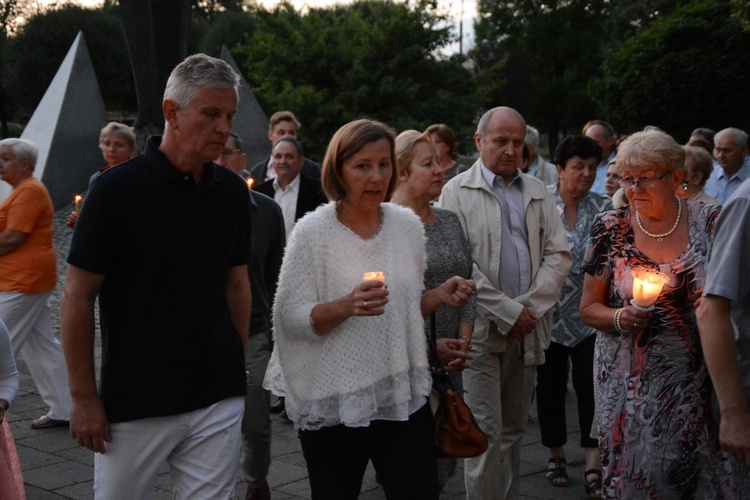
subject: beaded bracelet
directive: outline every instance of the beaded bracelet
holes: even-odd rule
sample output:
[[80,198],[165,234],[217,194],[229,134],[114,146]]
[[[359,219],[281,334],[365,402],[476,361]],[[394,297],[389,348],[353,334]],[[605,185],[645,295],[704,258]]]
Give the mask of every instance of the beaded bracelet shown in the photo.
[[620,323],[620,319],[621,315],[624,310],[624,308],[620,308],[615,312],[614,319],[614,325],[617,332],[622,336],[625,332]]

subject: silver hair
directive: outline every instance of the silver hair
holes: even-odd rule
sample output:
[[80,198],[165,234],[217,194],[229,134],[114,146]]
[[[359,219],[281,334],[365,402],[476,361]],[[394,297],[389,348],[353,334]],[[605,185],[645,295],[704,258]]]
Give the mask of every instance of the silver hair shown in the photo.
[[528,125],[526,127],[526,134],[525,141],[534,151],[538,151],[539,143],[540,138],[538,129],[532,126]]
[[188,57],[174,68],[167,82],[163,98],[165,100],[173,100],[179,108],[186,108],[197,98],[198,88],[211,89],[234,89],[236,93],[240,80],[239,76],[230,65],[222,60],[214,58],[204,54],[195,54]]
[[714,143],[719,137],[727,135],[732,137],[736,146],[742,147],[746,147],[748,139],[748,134],[742,130],[733,127],[729,127],[721,130],[715,134],[714,139]]
[[34,169],[38,158],[38,148],[34,143],[25,139],[11,138],[0,140],[0,147],[4,146],[9,148],[19,162],[25,161],[29,161],[32,169]]

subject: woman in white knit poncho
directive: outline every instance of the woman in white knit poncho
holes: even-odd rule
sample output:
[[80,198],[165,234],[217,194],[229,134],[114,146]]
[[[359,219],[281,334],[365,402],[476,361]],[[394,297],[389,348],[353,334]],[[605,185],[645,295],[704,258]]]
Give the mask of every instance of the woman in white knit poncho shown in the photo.
[[[432,386],[422,317],[443,303],[462,307],[474,292],[471,282],[455,276],[435,289],[422,293],[425,262],[424,235],[421,222],[412,211],[387,203],[396,183],[393,133],[386,125],[368,120],[357,120],[342,127],[333,137],[323,163],[323,187],[331,202],[299,220],[290,237],[281,271],[274,309],[275,349],[266,375],[265,386],[286,398],[286,412],[298,428],[309,475],[313,499],[357,499],[366,465],[372,459],[388,498],[438,498],[438,493],[432,417],[425,400]],[[364,272],[383,271],[387,288],[378,281],[363,280]],[[455,349],[450,355],[462,357],[466,354]]]

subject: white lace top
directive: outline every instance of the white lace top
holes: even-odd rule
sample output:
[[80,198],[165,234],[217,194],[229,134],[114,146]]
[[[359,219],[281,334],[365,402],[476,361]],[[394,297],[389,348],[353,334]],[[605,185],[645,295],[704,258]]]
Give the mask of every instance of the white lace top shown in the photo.
[[[300,220],[292,232],[283,261],[274,308],[274,333],[276,342],[263,386],[286,398],[286,412],[299,428],[309,430],[341,424],[353,427],[368,426],[372,420],[405,420],[425,403],[431,384],[420,305],[425,265],[425,238],[421,222],[411,210],[388,203],[382,204],[383,224],[378,234],[365,241],[338,221],[334,203],[328,203]],[[311,326],[310,315],[315,305],[329,302],[351,293],[367,271],[383,271],[389,292],[389,301],[382,315],[370,317],[350,317],[323,337],[316,335]]]

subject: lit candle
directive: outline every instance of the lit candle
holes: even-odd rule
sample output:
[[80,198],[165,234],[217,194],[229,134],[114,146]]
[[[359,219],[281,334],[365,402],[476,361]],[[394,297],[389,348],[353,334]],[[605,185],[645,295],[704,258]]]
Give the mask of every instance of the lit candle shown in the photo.
[[79,212],[79,206],[82,199],[82,197],[81,195],[77,195],[74,197],[75,209],[76,214],[80,213]]
[[365,272],[363,278],[364,281],[368,281],[372,280],[379,281],[384,284],[385,284],[385,277],[383,272],[377,271],[374,271],[370,272]]
[[252,187],[254,183],[254,179],[252,178],[248,178],[246,182],[247,182],[247,185],[248,189],[252,189]]
[[[377,281],[381,282],[381,286],[385,286],[385,277],[383,272],[379,271],[372,271],[370,272],[365,272],[363,277],[363,281]],[[379,311],[384,309],[384,305],[379,307],[372,307],[371,309],[374,311]]]
[[631,304],[638,309],[645,311],[650,311],[654,309],[653,305],[656,301],[663,287],[667,283],[668,278],[665,274],[655,271],[641,268],[632,270],[633,280],[633,297]]

